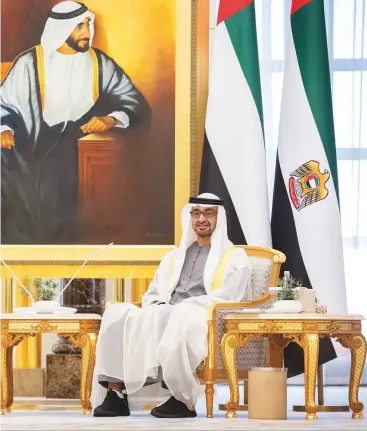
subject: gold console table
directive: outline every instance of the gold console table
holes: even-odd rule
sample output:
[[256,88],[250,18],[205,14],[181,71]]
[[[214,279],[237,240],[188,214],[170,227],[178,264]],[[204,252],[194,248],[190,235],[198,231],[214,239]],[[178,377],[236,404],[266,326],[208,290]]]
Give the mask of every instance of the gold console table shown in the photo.
[[295,342],[304,349],[305,365],[305,400],[306,420],[317,419],[318,407],[315,402],[315,387],[318,364],[319,346],[319,339],[323,337],[334,337],[343,346],[350,349],[352,359],[349,390],[349,403],[353,419],[362,419],[364,406],[358,399],[359,386],[366,359],[366,341],[361,332],[361,321],[365,319],[360,315],[312,314],[301,313],[297,314],[272,314],[268,313],[256,314],[248,314],[242,313],[231,313],[226,316],[226,332],[222,340],[222,354],[230,386],[230,401],[226,402],[227,417],[235,417],[239,406],[239,392],[236,361],[236,349],[243,346],[254,337],[268,337],[271,346],[276,355],[273,359],[277,362],[276,366],[282,366],[283,360],[283,350],[291,341]]
[[94,314],[71,314],[66,315],[48,314],[36,314],[24,315],[12,313],[14,314],[1,314],[1,414],[9,413],[13,402],[13,372],[12,357],[13,347],[19,344],[23,339],[44,333],[56,333],[60,336],[69,338],[71,342],[80,347],[82,351],[82,369],[80,395],[83,414],[91,414],[91,406],[90,399],[93,373],[95,362],[95,353],[97,337],[100,325],[101,316]]

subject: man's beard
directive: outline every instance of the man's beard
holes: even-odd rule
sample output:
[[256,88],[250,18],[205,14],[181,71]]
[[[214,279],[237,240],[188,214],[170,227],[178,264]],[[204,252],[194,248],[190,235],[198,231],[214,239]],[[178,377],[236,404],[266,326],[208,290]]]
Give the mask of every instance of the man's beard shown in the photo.
[[[76,40],[69,36],[69,37],[66,41],[66,43],[69,47],[78,52],[86,52],[89,50],[89,38],[87,38]],[[88,41],[84,46],[80,46],[79,43],[79,42],[83,42],[81,41]]]
[[212,233],[210,232],[206,233],[202,233],[198,232],[197,235],[198,237],[202,238],[206,238],[211,237]]
[[212,234],[213,233],[211,228],[210,226],[206,227],[209,228],[204,232],[202,232],[198,229],[195,230],[195,233],[201,238],[203,238],[210,237]]

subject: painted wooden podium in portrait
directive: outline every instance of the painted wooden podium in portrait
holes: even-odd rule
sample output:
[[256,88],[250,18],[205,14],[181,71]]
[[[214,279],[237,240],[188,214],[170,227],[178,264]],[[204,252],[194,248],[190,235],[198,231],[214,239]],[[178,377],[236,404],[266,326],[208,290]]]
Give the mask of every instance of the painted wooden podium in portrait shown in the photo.
[[[96,243],[111,242],[121,243],[127,229],[133,230],[132,235],[136,234],[132,220],[124,216],[123,209],[127,207],[126,203],[131,199],[131,188],[128,183],[128,174],[129,164],[127,160],[123,164],[126,141],[110,133],[103,134],[92,134],[78,140],[79,162],[79,213],[81,236],[86,238],[92,236],[96,239]],[[124,213],[128,215],[128,210]]]

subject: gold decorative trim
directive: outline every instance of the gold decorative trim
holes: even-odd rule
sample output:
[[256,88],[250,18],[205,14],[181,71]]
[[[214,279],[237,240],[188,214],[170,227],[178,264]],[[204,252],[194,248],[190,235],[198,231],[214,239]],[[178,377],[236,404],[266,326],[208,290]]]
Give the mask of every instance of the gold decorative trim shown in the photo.
[[43,50],[41,45],[37,45],[35,48],[36,50],[37,66],[39,85],[41,102],[41,106],[42,112],[44,111],[45,103],[45,83],[44,62],[44,57]]
[[60,320],[45,320],[40,318],[39,320],[33,319],[28,320],[22,319],[17,320],[13,319],[8,320],[4,319],[1,320],[2,326],[2,331],[5,331],[9,333],[26,333],[30,334],[54,332],[56,333],[61,332],[78,333],[82,331],[98,333],[100,324],[98,320],[84,320],[72,319],[68,320],[64,319]]
[[222,286],[223,279],[225,271],[227,268],[229,260],[233,252],[236,250],[236,246],[232,246],[227,249],[222,257],[216,270],[214,276],[211,288],[212,292],[218,289]]
[[99,70],[98,59],[94,49],[92,47],[89,51],[92,60],[93,66],[93,80],[92,84],[93,88],[93,99],[95,103],[98,100],[99,96]]
[[[285,320],[278,319],[274,320],[264,319],[247,319],[244,317],[231,318],[231,315],[226,321],[226,326],[228,331],[244,331],[256,333],[280,333],[286,336],[292,337],[300,332],[305,333],[313,332],[318,333],[320,337],[327,336],[336,336],[344,334],[359,334],[361,329],[360,326],[352,325],[352,322],[340,321],[330,321],[302,320],[301,314],[299,319]],[[224,309],[226,304],[220,304]]]
[[[153,278],[158,265],[145,265],[142,263],[134,265],[101,265],[103,264],[86,265],[77,276],[80,278]],[[72,278],[80,265],[65,265],[61,264],[53,265],[32,265],[10,265],[13,271],[20,280],[26,276],[33,278]],[[6,268],[2,267],[2,278],[11,277],[12,275]]]
[[8,76],[12,69],[14,65],[17,60],[23,53],[21,53],[21,54],[17,56],[15,60],[12,62],[1,62],[1,73],[3,73],[3,70],[6,69],[6,72],[4,76],[1,81],[1,83],[5,83],[4,82]]

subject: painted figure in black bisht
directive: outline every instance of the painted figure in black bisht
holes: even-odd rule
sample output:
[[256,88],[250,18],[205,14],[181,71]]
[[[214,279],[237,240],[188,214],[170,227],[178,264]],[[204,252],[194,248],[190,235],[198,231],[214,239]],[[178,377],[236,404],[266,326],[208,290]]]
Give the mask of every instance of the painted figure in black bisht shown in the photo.
[[50,11],[41,40],[41,44],[20,55],[14,62],[2,85],[1,94],[1,195],[2,199],[1,230],[3,244],[60,244],[77,243],[78,237],[77,209],[78,199],[78,139],[89,133],[103,132],[113,128],[128,128],[146,124],[149,117],[149,108],[144,98],[121,68],[106,53],[91,47],[94,30],[94,16],[84,4],[72,1],[63,1]]

